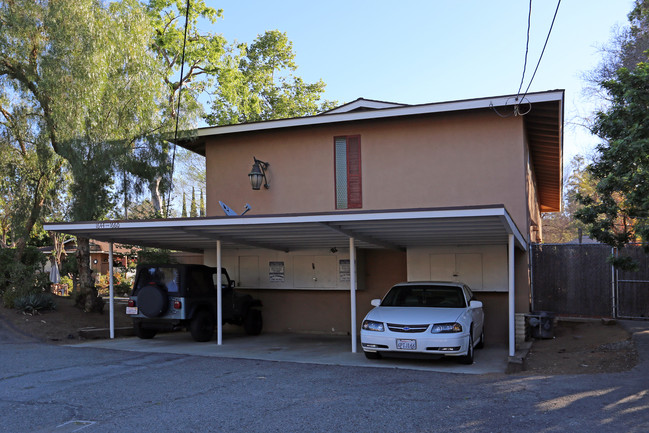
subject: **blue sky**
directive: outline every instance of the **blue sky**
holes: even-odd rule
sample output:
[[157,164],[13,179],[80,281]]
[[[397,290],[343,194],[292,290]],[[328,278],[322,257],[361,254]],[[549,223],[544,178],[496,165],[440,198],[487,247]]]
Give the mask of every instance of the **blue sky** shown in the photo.
[[[326,99],[348,102],[360,97],[413,104],[483,97],[517,93],[521,80],[524,59],[528,11],[528,0],[467,0],[389,1],[339,0],[315,1],[207,0],[208,5],[224,9],[224,18],[208,30],[223,34],[228,41],[252,42],[257,35],[271,29],[283,31],[293,43],[299,75],[307,81],[322,79],[327,84]],[[577,153],[587,154],[598,141],[578,125],[596,106],[583,95],[583,74],[597,65],[601,58],[598,48],[610,40],[612,27],[625,25],[634,0],[562,0],[547,48],[529,92],[559,89],[566,89],[564,144],[564,165]],[[527,87],[541,52],[556,6],[556,0],[533,0],[528,66],[523,89]]]

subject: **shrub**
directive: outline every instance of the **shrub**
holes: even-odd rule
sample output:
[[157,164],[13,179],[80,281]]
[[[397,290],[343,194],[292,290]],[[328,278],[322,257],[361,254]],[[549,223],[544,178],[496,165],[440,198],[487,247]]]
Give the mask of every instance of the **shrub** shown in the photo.
[[44,254],[34,247],[26,247],[20,261],[16,261],[16,253],[15,249],[0,249],[0,292],[5,307],[14,308],[16,299],[32,294],[42,294],[49,291],[50,286],[49,275],[42,270],[47,260]]
[[[130,292],[132,288],[133,281],[133,277],[129,277],[124,273],[114,273],[114,291],[116,296],[127,296]],[[96,286],[100,295],[105,296],[109,296],[109,274],[100,274],[97,279]]]
[[161,264],[176,263],[177,261],[172,255],[170,250],[151,248],[144,248],[138,252],[137,264]]
[[53,297],[50,293],[31,293],[26,295],[18,296],[14,301],[14,307],[18,310],[23,312],[32,314],[35,312],[45,310],[55,310],[56,306]]

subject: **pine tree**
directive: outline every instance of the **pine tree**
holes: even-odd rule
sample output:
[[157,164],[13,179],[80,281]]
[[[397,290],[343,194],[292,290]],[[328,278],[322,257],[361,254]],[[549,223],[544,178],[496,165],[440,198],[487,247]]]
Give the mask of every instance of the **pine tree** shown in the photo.
[[205,205],[203,193],[203,191],[201,188],[200,193],[200,215],[201,217],[205,217],[206,215]]
[[186,218],[187,216],[186,199],[186,195],[184,191],[183,194],[182,211],[181,216],[182,218]]
[[190,210],[190,217],[197,217],[198,215],[197,206],[195,196],[195,190],[196,189],[192,188],[192,194]]

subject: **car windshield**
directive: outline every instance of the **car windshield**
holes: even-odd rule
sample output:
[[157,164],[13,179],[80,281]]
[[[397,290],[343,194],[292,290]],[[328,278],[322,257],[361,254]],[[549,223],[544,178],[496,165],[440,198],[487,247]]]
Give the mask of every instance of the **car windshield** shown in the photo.
[[382,301],[381,306],[404,307],[429,307],[452,308],[465,308],[466,304],[464,298],[461,287],[454,286],[432,285],[416,285],[411,286],[396,286],[391,289]]

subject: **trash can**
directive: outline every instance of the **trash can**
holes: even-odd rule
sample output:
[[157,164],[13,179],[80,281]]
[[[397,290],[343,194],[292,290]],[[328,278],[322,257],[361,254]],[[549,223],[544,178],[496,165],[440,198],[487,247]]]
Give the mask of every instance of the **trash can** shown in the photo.
[[555,317],[554,313],[545,311],[540,311],[536,312],[532,312],[526,315],[531,332],[531,337],[539,339],[547,339],[554,338],[553,326]]

